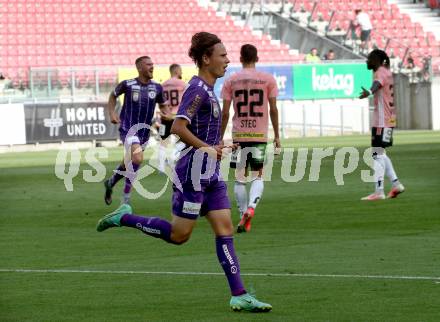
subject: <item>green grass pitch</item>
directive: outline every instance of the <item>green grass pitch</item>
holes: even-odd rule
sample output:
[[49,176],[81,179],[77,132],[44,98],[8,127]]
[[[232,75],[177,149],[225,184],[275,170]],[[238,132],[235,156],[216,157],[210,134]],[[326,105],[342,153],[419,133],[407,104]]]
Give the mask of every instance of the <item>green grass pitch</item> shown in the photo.
[[[0,321],[424,321],[440,321],[440,132],[396,132],[394,146],[388,150],[400,179],[407,189],[398,199],[368,203],[358,200],[373,190],[372,184],[361,182],[360,171],[368,168],[364,163],[353,173],[345,176],[345,185],[337,187],[333,174],[333,158],[323,159],[319,182],[308,182],[309,161],[305,178],[298,183],[285,183],[280,178],[280,161],[276,160],[271,182],[266,183],[263,198],[256,211],[252,232],[234,237],[243,273],[258,273],[243,276],[246,285],[262,300],[273,304],[273,311],[266,314],[234,313],[229,308],[229,289],[223,275],[154,274],[145,272],[199,272],[222,273],[215,254],[214,237],[205,219],[200,219],[189,242],[181,246],[170,245],[132,229],[122,228],[96,233],[95,226],[100,217],[116,208],[118,199],[109,207],[103,203],[103,183],[85,183],[81,174],[73,180],[74,192],[67,192],[62,181],[54,176],[54,164],[57,151],[0,154]],[[284,146],[303,147],[353,146],[363,150],[369,145],[369,136],[335,137],[290,139],[283,142]],[[132,204],[136,213],[170,218],[170,187],[159,200],[146,200],[135,193]],[[144,179],[142,184],[152,191],[160,189],[166,177],[154,174]],[[109,176],[120,157],[123,148],[109,150],[109,156],[104,162]],[[230,188],[234,223],[238,217]],[[122,184],[115,191],[115,200],[120,197]],[[80,170],[91,169],[88,164],[83,163]],[[429,277],[422,280],[410,277]],[[144,273],[131,274],[127,271]]]

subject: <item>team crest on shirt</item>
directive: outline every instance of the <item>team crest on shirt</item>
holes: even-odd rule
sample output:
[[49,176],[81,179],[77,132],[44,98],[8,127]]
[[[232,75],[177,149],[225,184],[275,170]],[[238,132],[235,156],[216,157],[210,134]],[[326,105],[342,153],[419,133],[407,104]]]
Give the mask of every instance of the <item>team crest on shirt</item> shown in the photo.
[[148,97],[151,99],[155,99],[157,95],[156,85],[155,87],[152,83],[150,86],[149,84],[147,88],[148,92]]

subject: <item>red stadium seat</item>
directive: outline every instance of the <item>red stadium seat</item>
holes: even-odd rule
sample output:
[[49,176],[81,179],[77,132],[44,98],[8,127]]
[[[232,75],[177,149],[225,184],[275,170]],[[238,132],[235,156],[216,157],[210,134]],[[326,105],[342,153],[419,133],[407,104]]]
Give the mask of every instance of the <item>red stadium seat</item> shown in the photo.
[[[121,0],[110,1],[96,0],[51,0],[39,1],[21,0],[7,1],[1,0],[0,11],[6,23],[0,33],[0,43],[3,49],[0,62],[0,70],[8,70],[12,67],[25,69],[32,66],[58,66],[132,65],[134,58],[143,53],[151,54],[156,64],[167,64],[171,62],[191,62],[187,55],[188,45],[192,34],[203,29],[217,33],[227,46],[230,58],[234,63],[238,63],[240,45],[244,42],[254,43],[259,49],[261,62],[294,62],[303,60],[301,55],[293,56],[288,53],[289,48],[286,44],[272,45],[268,36],[252,36],[250,27],[240,27],[235,25],[231,16],[219,17],[214,10],[199,7],[196,0],[159,0],[155,1],[135,0],[128,2]],[[420,51],[438,54],[438,45],[432,33],[425,34],[421,26],[412,22],[409,16],[401,13],[396,5],[378,1],[322,0],[317,5],[316,15],[321,14],[325,20],[329,19],[331,9],[336,11],[332,23],[333,28],[337,23],[344,29],[348,28],[349,21],[354,18],[354,9],[361,7],[370,12],[375,24],[372,36],[379,47],[385,46],[385,35],[397,40],[392,46],[399,55],[403,55],[403,43],[420,47]],[[314,5],[312,1],[302,0],[291,0],[297,11],[302,6],[310,12]],[[138,6],[142,6],[141,13]]]

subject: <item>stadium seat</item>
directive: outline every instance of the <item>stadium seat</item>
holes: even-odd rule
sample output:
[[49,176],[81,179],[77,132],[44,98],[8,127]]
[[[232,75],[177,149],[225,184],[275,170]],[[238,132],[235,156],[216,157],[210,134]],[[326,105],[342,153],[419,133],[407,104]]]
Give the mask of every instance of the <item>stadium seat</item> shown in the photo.
[[[407,46],[414,48],[418,55],[423,55],[421,52],[431,51],[436,54],[438,47],[433,33],[425,33],[420,23],[412,22],[410,17],[407,14],[401,13],[399,7],[394,3],[390,3],[386,0],[382,1],[378,1],[360,0],[356,1],[346,0],[323,0],[316,3],[314,16],[320,14],[327,20],[328,13],[333,10],[335,13],[331,22],[330,29],[334,29],[338,24],[343,30],[348,31],[350,21],[354,19],[354,10],[360,8],[364,9],[369,15],[373,23],[374,32],[372,34],[372,38],[381,49],[387,44],[386,37],[399,40],[390,48],[394,49]],[[303,8],[310,13],[314,6],[314,2],[305,0],[289,0],[293,5],[295,12]],[[402,56],[406,50],[396,50]],[[421,61],[421,57],[418,57],[417,61]],[[421,48],[421,50],[416,49]]]
[[[18,0],[16,1],[4,1],[0,8],[0,12],[5,15],[6,24],[1,33],[0,43],[5,50],[1,55],[8,58],[0,61],[0,70],[8,71],[38,66],[60,66],[121,65],[132,65],[134,57],[147,53],[152,55],[156,63],[163,64],[174,62],[188,62],[187,49],[190,38],[193,33],[200,30],[201,24],[208,30],[218,33],[221,38],[232,46],[237,46],[244,40],[255,44],[264,51],[271,54],[275,51],[280,50],[279,46],[271,45],[267,38],[251,35],[249,27],[237,27],[230,16],[219,17],[214,10],[199,7],[195,0],[176,1],[172,0],[161,0],[150,2],[135,0],[129,3],[122,0],[117,0],[112,2],[96,0],[60,0],[30,1]],[[284,54],[276,57],[286,62],[297,60],[294,56]],[[138,32],[147,28],[146,23],[155,25],[154,30],[142,33]],[[238,54],[230,49],[233,62],[238,63]],[[133,2],[141,3],[144,9],[140,14]],[[288,47],[281,45],[281,50],[288,51]],[[30,59],[17,59],[17,57],[30,57]],[[270,57],[264,53],[261,57]]]

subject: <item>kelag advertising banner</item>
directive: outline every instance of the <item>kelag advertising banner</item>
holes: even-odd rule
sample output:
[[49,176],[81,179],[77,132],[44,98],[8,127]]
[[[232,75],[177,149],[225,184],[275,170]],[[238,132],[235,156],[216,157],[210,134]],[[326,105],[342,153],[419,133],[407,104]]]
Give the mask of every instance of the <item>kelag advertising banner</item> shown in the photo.
[[105,139],[115,139],[119,136],[117,130],[118,126],[111,124],[106,111],[106,102],[89,102],[77,103],[46,103],[28,104],[24,105],[26,128],[26,143],[72,141],[81,141]]
[[298,100],[319,99],[344,98],[353,98],[358,97],[362,87],[370,88],[372,80],[372,72],[366,68],[366,64],[354,63],[349,64],[305,64],[293,66],[293,89],[294,99]]
[[[293,99],[292,70],[292,65],[257,65],[257,69],[271,74],[275,77],[279,90],[279,94],[278,99],[283,100]],[[220,100],[220,95],[223,84],[226,79],[234,73],[235,73],[243,68],[237,65],[230,65],[227,70],[227,72],[224,77],[217,79],[215,86],[215,93]],[[156,66],[154,69],[154,80],[160,83],[162,83],[170,78],[168,67],[160,66]],[[134,68],[119,68],[118,75],[118,81],[120,81],[137,77],[137,70]],[[196,67],[190,66],[182,66],[183,78],[184,81],[189,81],[193,75],[197,75],[198,71]]]
[[[257,64],[257,69],[272,74],[276,79],[279,90],[278,100],[299,100],[343,98],[354,98],[358,97],[362,86],[369,89],[372,79],[372,72],[366,69],[366,63],[324,63],[322,64],[273,65],[261,65]],[[239,65],[230,65],[224,77],[217,79],[215,86],[215,93],[220,100],[221,90],[226,79],[243,68]],[[162,83],[170,77],[167,66],[156,66],[154,72],[154,78],[157,82]],[[137,71],[133,68],[119,68],[119,81],[137,76]],[[187,81],[198,72],[196,68],[192,66],[182,66],[183,74],[183,79]]]
[[[273,75],[276,80],[279,91],[278,100],[289,100],[293,99],[292,71],[292,65],[257,65],[257,70],[261,71],[266,72]],[[241,70],[243,68],[240,66],[231,66],[227,68],[227,72],[224,77],[217,79],[215,86],[215,92],[218,98],[220,99],[221,90],[226,79],[236,72]]]

